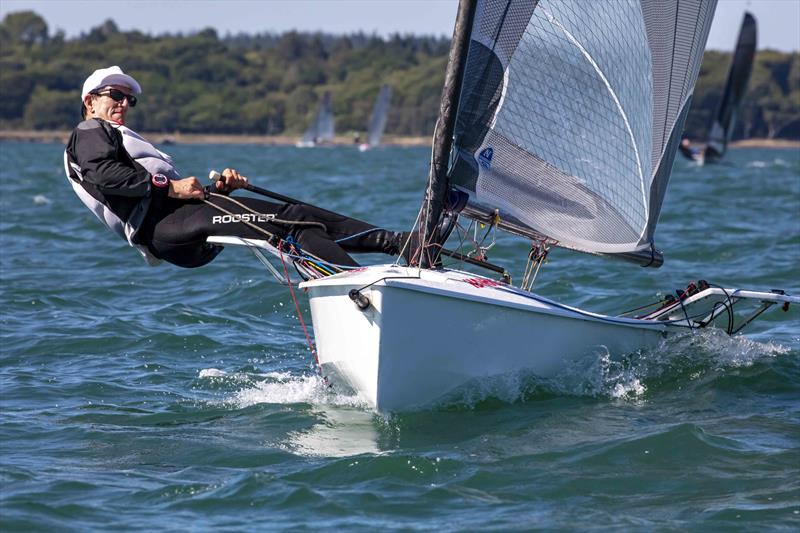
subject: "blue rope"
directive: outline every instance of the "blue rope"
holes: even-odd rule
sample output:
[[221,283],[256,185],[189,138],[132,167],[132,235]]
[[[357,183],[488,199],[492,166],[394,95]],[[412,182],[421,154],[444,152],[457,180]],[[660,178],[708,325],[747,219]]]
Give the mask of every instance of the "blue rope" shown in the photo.
[[382,231],[382,229],[380,228],[373,228],[353,235],[336,240],[335,242],[338,243],[351,239],[367,234],[377,231]]
[[695,329],[694,328],[686,310],[682,301],[684,293],[683,294],[676,290],[676,295],[678,296],[678,300],[687,322],[691,330]]

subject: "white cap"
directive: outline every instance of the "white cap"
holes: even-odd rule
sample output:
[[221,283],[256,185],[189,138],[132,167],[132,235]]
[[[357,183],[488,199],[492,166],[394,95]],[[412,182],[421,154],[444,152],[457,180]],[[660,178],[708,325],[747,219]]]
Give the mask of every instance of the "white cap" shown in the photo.
[[120,85],[130,88],[134,94],[139,94],[142,92],[139,84],[134,78],[129,75],[125,74],[119,66],[112,66],[107,68],[95,70],[84,82],[81,98],[82,103],[87,94],[101,88],[110,85]]

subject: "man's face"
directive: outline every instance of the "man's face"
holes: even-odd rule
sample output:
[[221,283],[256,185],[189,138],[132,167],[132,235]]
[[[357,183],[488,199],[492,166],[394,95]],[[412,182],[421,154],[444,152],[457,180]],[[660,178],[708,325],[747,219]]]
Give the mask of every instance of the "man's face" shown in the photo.
[[[125,97],[121,98],[119,93],[128,96],[132,94],[131,88],[119,85],[114,85],[105,87],[94,92],[100,94],[91,94],[86,97],[90,112],[90,116],[99,118],[121,124],[125,123],[126,115],[130,106],[129,99]],[[112,96],[120,97],[120,101],[116,101]]]

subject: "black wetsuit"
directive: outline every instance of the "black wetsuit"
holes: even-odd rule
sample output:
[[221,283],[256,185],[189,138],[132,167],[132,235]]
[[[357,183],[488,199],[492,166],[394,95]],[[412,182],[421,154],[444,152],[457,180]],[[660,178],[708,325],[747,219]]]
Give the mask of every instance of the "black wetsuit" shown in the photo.
[[235,203],[219,197],[211,197],[208,201],[234,215],[225,213],[204,202],[167,199],[163,202],[154,202],[144,222],[143,230],[150,248],[156,256],[177,265],[187,267],[199,266],[213,259],[217,247],[211,247],[205,242],[208,236],[233,236],[266,240],[266,234],[241,221],[248,222],[281,239],[292,238],[302,250],[333,264],[344,266],[359,266],[347,253],[381,252],[395,256],[399,251],[400,235],[357,220],[303,204],[281,204],[238,195]]
[[[228,197],[211,196],[207,202],[196,200],[182,200],[168,197],[166,188],[161,189],[151,184],[151,175],[157,172],[142,166],[146,164],[161,172],[161,168],[171,167],[171,159],[157,159],[154,166],[151,157],[134,158],[126,148],[119,129],[102,120],[92,119],[81,123],[73,132],[68,142],[65,163],[67,174],[84,203],[105,223],[144,254],[187,268],[201,266],[212,260],[222,248],[205,242],[208,236],[230,236],[265,239],[268,235],[241,221],[246,221],[281,239],[291,238],[306,252],[336,265],[358,266],[347,252],[363,253],[378,252],[394,255],[400,250],[402,234],[378,228],[367,223],[303,204],[281,204],[246,196]],[[168,177],[178,179],[173,168],[173,175]]]

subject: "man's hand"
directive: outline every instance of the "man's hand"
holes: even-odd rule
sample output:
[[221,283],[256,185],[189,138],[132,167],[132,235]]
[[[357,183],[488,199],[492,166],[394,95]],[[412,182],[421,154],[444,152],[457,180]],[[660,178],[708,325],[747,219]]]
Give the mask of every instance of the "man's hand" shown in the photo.
[[222,173],[221,178],[216,181],[215,188],[220,192],[229,192],[236,189],[247,187],[247,178],[239,174],[239,172],[234,169],[226,168]]
[[174,198],[190,200],[188,199],[203,199],[205,195],[203,188],[199,180],[196,177],[192,176],[178,180],[171,180],[169,183],[169,189],[168,196]]

